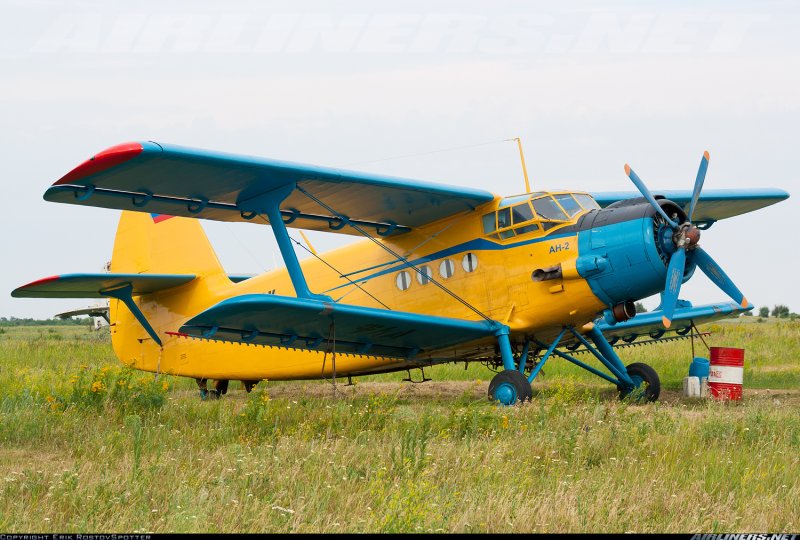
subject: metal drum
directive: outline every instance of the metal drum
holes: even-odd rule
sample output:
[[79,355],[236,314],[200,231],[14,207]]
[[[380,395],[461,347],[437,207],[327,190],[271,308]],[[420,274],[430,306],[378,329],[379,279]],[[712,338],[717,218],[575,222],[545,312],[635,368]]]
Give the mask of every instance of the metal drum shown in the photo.
[[708,384],[712,396],[721,400],[742,400],[744,349],[720,347],[710,347],[710,364]]

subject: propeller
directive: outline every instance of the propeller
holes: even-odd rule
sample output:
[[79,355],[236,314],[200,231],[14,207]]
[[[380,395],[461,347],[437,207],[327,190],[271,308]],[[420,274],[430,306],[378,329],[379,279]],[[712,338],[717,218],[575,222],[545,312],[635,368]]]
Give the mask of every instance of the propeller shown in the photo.
[[[658,203],[644,183],[627,163],[625,167],[625,173],[645,198],[656,210],[673,232],[672,240],[676,248],[669,261],[662,303],[663,316],[662,321],[666,328],[670,328],[688,259],[693,262],[724,292],[744,309],[749,305],[746,298],[709,254],[699,246],[700,232],[691,222],[704,182],[710,158],[709,151],[705,151],[701,160],[694,186],[688,214],[685,222],[679,223],[668,215]],[[689,251],[690,258],[686,256]]]

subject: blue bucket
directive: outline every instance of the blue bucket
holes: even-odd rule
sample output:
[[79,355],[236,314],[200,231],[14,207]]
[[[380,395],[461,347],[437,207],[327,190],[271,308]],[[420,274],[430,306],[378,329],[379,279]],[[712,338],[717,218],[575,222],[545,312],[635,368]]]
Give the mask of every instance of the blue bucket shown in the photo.
[[689,369],[689,376],[695,376],[701,379],[709,377],[710,367],[710,363],[708,359],[700,357],[695,357],[692,362]]

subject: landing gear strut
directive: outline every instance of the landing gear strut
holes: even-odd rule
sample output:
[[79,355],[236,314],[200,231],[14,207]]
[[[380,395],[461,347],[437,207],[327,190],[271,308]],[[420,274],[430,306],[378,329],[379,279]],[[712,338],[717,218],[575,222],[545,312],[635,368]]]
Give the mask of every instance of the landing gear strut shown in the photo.
[[[658,399],[660,392],[660,380],[654,368],[642,363],[635,363],[625,366],[601,331],[593,326],[585,330],[586,336],[569,326],[563,328],[556,338],[549,345],[534,338],[527,340],[517,362],[512,353],[508,334],[504,331],[498,331],[497,335],[500,355],[505,369],[494,377],[489,386],[489,399],[504,405],[512,405],[519,401],[525,401],[532,398],[531,384],[549,358],[554,355],[562,358],[616,385],[620,394],[620,398],[640,402],[651,402]],[[606,367],[610,373],[605,373],[556,348],[567,331]],[[538,351],[545,350],[539,361],[534,364],[528,376],[524,374],[530,347],[533,342]]]

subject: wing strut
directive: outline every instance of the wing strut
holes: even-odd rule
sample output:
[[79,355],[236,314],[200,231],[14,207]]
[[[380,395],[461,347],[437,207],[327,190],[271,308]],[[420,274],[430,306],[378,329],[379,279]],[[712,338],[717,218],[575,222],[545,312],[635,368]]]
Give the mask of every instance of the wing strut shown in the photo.
[[120,300],[124,303],[146,331],[159,346],[163,346],[161,340],[140,309],[133,300],[132,296],[133,290],[133,286],[129,283],[119,287],[111,289],[99,291],[101,295]]
[[295,183],[282,186],[263,194],[238,203],[238,207],[245,211],[260,213],[266,213],[285,263],[297,297],[302,298],[331,302],[332,300],[329,296],[312,293],[309,288],[296,254],[292,246],[285,222],[280,209],[280,205],[297,187]]

